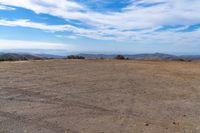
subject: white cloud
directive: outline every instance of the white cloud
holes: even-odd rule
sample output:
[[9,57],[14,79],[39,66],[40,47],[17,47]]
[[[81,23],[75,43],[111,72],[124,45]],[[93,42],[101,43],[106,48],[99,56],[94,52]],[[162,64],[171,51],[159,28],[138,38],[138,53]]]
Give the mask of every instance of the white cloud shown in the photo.
[[60,31],[65,31],[65,29],[73,30],[73,27],[69,25],[48,25],[41,23],[32,22],[28,20],[24,19],[15,20],[11,21],[2,19],[0,21],[0,25],[3,26],[8,26],[12,27],[16,26],[25,27],[33,28],[49,31],[55,31],[53,32]]
[[0,10],[15,10],[15,8],[9,7],[4,5],[0,5]]
[[62,32],[66,31],[74,33],[79,35],[86,36],[90,36],[90,34],[92,39],[92,35],[96,33],[95,31],[91,30],[83,29],[79,28],[69,25],[48,25],[43,23],[31,22],[30,20],[24,19],[14,20],[10,20],[0,19],[0,26],[6,26],[13,27],[17,26],[22,27],[33,28],[42,30],[46,31],[55,32]]
[[[77,35],[95,39],[103,40],[107,40],[130,41],[134,41],[138,42],[140,41],[144,42],[153,41],[160,41],[168,43],[184,44],[188,43],[189,44],[193,42],[197,43],[200,42],[200,37],[199,39],[200,33],[200,29],[194,30],[196,31],[186,32],[178,32],[179,30],[183,30],[188,28],[188,26],[174,28],[169,30],[161,31],[155,31],[160,28],[162,27],[156,27],[154,28],[136,31],[122,31],[118,29],[106,29],[106,28],[102,30],[98,29],[98,30],[87,29],[83,29],[79,28],[69,25],[49,25],[42,23],[30,22],[32,21],[26,20],[17,20],[13,21],[3,20],[0,19],[0,25],[3,26],[18,26],[32,28],[48,31],[53,32],[62,32],[67,31],[72,32]],[[75,36],[63,36],[57,35],[57,37],[68,38],[73,39],[77,39],[77,37]]]
[[75,40],[79,38],[78,37],[73,35],[65,35],[67,36],[63,35],[56,35],[56,37],[61,38],[66,38]]
[[[192,24],[200,22],[200,14],[199,16],[200,8],[200,0],[145,0],[133,1],[133,4],[132,4],[122,12],[114,12],[105,14],[103,13],[94,12],[90,10],[86,7],[82,5],[72,1],[66,0],[26,0],[21,1],[11,0],[0,0],[0,3],[15,6],[21,7],[32,10],[37,13],[43,13],[64,18],[65,19],[72,19],[79,20],[85,23],[89,24],[93,26],[104,27],[104,26],[118,28],[122,29],[139,28],[151,28],[155,26],[165,25],[184,24],[182,25],[188,24]],[[153,3],[155,2],[163,2],[164,4],[159,5],[146,8],[142,7],[138,7],[137,5],[143,3]]]
[[41,42],[26,41],[16,40],[0,40],[0,50],[17,49],[32,49],[49,50],[66,50],[71,51],[75,50],[75,47],[73,45],[67,44],[57,43]]
[[[131,4],[120,12],[108,12],[110,13],[96,12],[92,11],[82,4],[79,4],[73,1],[69,0],[5,0],[0,0],[0,4],[20,7],[28,9],[33,11],[36,13],[43,13],[59,17],[67,20],[71,19],[80,21],[85,24],[95,28],[91,29],[85,29],[77,27],[70,25],[49,25],[41,23],[37,23],[26,20],[15,20],[17,21],[0,20],[0,25],[9,26],[20,26],[39,29],[47,31],[68,31],[80,36],[84,36],[89,38],[107,40],[115,40],[122,41],[127,40],[129,41],[134,40],[139,41],[144,40],[149,40],[176,41],[183,37],[183,40],[192,40],[198,39],[199,31],[184,33],[176,32],[178,29],[160,32],[155,32],[155,30],[164,25],[168,25],[172,26],[177,25],[183,25],[186,27],[189,25],[200,23],[200,0],[136,0],[138,1],[133,0]],[[163,3],[155,6],[144,7],[140,4],[151,4],[153,3]],[[140,31],[135,31],[132,29],[144,29]]]

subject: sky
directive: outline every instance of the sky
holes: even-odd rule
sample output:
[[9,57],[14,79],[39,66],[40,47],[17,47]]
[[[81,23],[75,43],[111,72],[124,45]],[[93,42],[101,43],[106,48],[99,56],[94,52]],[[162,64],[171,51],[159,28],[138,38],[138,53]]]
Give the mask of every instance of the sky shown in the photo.
[[0,52],[13,51],[55,54],[84,53],[100,53],[107,54],[120,53],[125,54],[148,53],[152,53],[156,52],[174,54],[200,54],[200,0],[0,0]]

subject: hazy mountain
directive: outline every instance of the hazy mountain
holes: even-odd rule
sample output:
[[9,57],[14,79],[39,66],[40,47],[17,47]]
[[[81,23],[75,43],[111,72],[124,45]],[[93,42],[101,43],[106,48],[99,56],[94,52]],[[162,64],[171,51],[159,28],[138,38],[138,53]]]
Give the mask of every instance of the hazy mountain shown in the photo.
[[[123,55],[124,57],[129,59],[132,60],[170,60],[185,61],[196,60],[200,60],[200,55],[189,55],[179,56],[167,54],[159,53],[155,53],[151,54],[143,54],[127,55]],[[65,57],[63,56],[47,54],[35,54],[17,53],[0,53],[0,61],[9,60],[33,60],[50,59],[60,59]],[[104,54],[78,54],[78,56],[82,56],[86,58],[87,59],[97,59],[99,58],[112,59],[116,56],[118,55],[114,54],[108,55]]]
[[[152,54],[143,54],[127,55],[122,55],[125,57],[129,59],[136,60],[184,60],[184,58],[181,58],[183,57],[168,54],[158,53],[154,53]],[[113,55],[97,54],[78,54],[82,56],[83,56],[87,59],[105,58],[108,59],[114,58],[117,55]]]
[[110,54],[112,55],[100,54],[79,54],[77,55],[82,56],[86,58],[87,59],[94,59],[101,58],[105,58],[109,59],[110,57],[110,59],[115,57],[117,55],[112,54],[114,55]]
[[48,54],[34,54],[34,55],[44,58],[51,58],[55,59],[64,58],[65,56],[56,55]]
[[23,54],[9,53],[0,53],[0,61],[10,61],[25,60],[40,60],[45,58],[39,56],[28,54]]
[[182,58],[188,60],[200,60],[200,55],[186,55],[182,56],[179,56]]
[[139,60],[181,60],[182,58],[178,56],[168,54],[158,53],[154,53],[152,54],[142,54],[130,55],[126,55],[124,56],[130,59]]

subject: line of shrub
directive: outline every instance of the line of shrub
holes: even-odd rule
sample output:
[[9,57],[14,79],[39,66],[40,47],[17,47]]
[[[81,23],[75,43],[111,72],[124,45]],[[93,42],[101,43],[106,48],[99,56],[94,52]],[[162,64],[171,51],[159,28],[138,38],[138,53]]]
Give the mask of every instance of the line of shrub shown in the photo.
[[128,58],[127,58],[122,55],[118,55],[114,57],[114,59],[121,60],[128,60]]
[[[7,57],[5,58],[0,58],[0,61],[19,61],[19,59],[18,59],[11,57]],[[25,58],[21,59],[20,60],[28,60]]]
[[85,57],[76,55],[71,55],[66,57],[68,59],[85,59]]

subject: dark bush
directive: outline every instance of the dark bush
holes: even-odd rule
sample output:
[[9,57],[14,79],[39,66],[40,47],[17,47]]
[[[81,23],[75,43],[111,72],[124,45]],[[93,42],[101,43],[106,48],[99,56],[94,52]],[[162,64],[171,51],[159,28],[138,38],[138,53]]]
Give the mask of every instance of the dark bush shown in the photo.
[[18,59],[10,57],[0,57],[0,61],[17,61]]
[[123,60],[127,59],[122,55],[118,55],[113,59]]
[[85,57],[76,55],[71,55],[66,57],[68,58],[66,59],[85,59]]
[[189,62],[193,61],[192,60],[186,59],[179,58],[181,59],[174,60],[176,61]]

